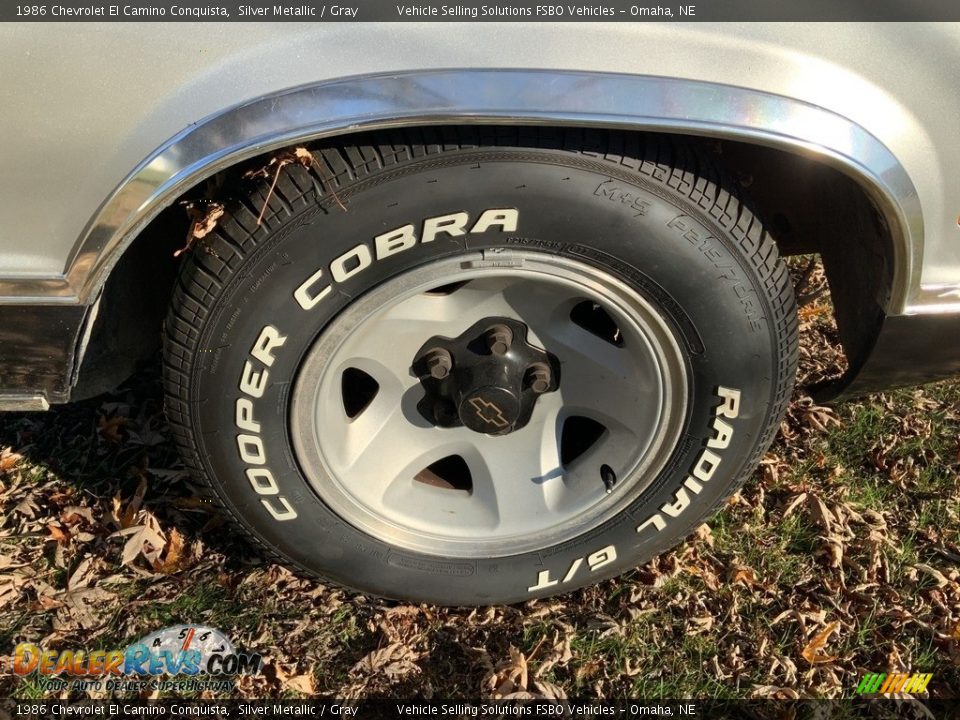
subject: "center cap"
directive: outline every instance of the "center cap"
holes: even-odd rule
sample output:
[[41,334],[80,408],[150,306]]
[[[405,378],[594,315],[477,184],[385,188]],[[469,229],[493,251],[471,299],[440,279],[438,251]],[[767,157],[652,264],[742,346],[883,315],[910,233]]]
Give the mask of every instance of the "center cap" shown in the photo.
[[514,426],[519,418],[520,404],[517,398],[506,388],[495,386],[486,386],[465,397],[459,407],[459,417],[464,425],[474,431],[487,434],[499,434]]
[[558,389],[560,364],[555,356],[527,342],[527,325],[511,318],[491,317],[478,321],[457,338],[436,336],[427,340],[415,357],[412,366],[425,391],[425,396],[417,405],[419,412],[434,425],[440,427],[464,426],[473,431],[489,435],[503,435],[523,427],[528,423],[539,395]]

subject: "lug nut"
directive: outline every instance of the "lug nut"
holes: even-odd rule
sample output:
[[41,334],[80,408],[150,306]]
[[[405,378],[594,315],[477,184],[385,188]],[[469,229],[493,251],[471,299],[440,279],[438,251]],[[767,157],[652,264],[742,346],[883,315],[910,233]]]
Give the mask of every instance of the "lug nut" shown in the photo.
[[507,353],[513,341],[513,332],[508,326],[501,324],[490,326],[486,332],[486,338],[488,347],[493,354],[498,355],[503,355]]
[[528,370],[528,381],[532,390],[536,393],[541,394],[549,390],[551,383],[551,372],[549,366],[544,363],[534,363]]
[[441,379],[446,378],[452,368],[452,358],[450,354],[447,350],[437,348],[429,351],[426,357],[426,364],[431,376],[436,379]]

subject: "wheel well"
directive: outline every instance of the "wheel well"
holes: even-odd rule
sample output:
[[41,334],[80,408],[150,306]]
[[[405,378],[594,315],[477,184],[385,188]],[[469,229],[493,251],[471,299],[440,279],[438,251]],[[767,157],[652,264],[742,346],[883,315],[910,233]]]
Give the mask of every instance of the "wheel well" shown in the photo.
[[[776,241],[782,255],[820,254],[826,268],[839,333],[849,363],[848,374],[855,374],[873,347],[893,281],[894,265],[893,241],[887,224],[865,190],[852,179],[817,158],[750,143],[686,135],[674,135],[710,154],[732,179]],[[277,151],[228,168],[184,193],[140,232],[113,268],[95,307],[71,397],[76,401],[113,388],[131,374],[139,363],[155,356],[160,347],[161,329],[178,270],[177,250],[187,244],[192,223],[184,206],[227,197],[247,171],[265,168]],[[376,132],[330,138],[317,145],[378,142]]]
[[822,398],[828,398],[859,371],[872,350],[881,326],[893,285],[895,257],[893,239],[887,222],[866,191],[852,179],[817,159],[761,146],[722,141],[717,150],[723,163],[755,205],[768,230],[777,242],[781,255],[817,254],[821,257],[827,274],[834,315],[847,362],[847,369],[843,379],[837,378],[810,389]]

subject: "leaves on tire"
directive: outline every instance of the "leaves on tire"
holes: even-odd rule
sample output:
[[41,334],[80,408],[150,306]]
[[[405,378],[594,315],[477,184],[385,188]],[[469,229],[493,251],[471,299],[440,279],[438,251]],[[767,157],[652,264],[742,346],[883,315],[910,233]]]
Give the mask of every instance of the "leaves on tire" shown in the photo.
[[267,164],[254,170],[247,171],[244,175],[244,179],[269,179],[270,183],[255,224],[260,226],[271,198],[284,168],[293,164],[298,164],[307,169],[314,168],[328,186],[337,205],[346,213],[347,208],[340,199],[333,187],[333,183],[329,181],[323,168],[316,160],[312,152],[304,147],[297,147],[279,152],[270,159]]
[[215,229],[219,220],[225,213],[225,206],[221,203],[210,200],[195,200],[181,202],[186,211],[190,222],[189,228],[184,246],[174,252],[173,257],[176,258],[190,250],[197,241],[205,237]]

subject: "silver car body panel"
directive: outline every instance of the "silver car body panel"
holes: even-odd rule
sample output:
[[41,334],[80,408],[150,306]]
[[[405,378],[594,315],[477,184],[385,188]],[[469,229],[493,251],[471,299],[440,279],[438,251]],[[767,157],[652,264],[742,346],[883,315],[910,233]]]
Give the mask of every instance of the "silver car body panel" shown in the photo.
[[874,197],[894,232],[895,282],[883,304],[888,317],[960,313],[960,143],[956,131],[960,102],[955,69],[960,66],[960,25],[857,23],[556,23],[424,23],[88,24],[47,23],[33,26],[0,25],[0,74],[8,103],[0,118],[0,159],[7,170],[0,199],[0,305],[92,305],[114,262],[149,219],[191,184],[236,160],[301,140],[377,127],[452,122],[548,122],[643,128],[729,137],[818,155],[856,179]]
[[[195,122],[298,86],[319,84],[360,74],[412,72],[451,67],[571,70],[675,78],[714,85],[696,94],[696,106],[683,106],[668,94],[657,99],[622,97],[620,124],[683,119],[692,127],[721,118],[727,125],[765,136],[798,139],[831,152],[854,153],[848,131],[835,117],[846,118],[889,149],[916,189],[922,218],[907,216],[910,268],[897,268],[906,285],[891,300],[888,313],[923,311],[928,304],[960,310],[960,172],[960,143],[955,132],[960,102],[955,70],[960,64],[960,28],[955,24],[691,23],[532,24],[518,23],[292,24],[49,24],[0,27],[7,109],[0,117],[0,134],[10,140],[0,150],[7,176],[0,199],[3,257],[1,298],[61,298],[67,302],[90,302],[92,288],[84,277],[105,261],[89,254],[89,244],[123,245],[102,236],[83,244],[94,225],[135,226],[129,219],[148,208],[110,206],[111,217],[92,221],[99,207],[127,181],[142,182],[134,170]],[[326,117],[326,128],[292,115],[285,135],[291,139],[307,124],[307,134],[349,130],[344,121],[383,118],[392,102],[411,121],[421,105],[449,118],[498,109],[500,118],[531,108],[534,98],[518,97],[511,83],[446,88],[446,98],[405,97],[415,82],[396,82],[389,98],[353,94],[350,81],[342,83],[341,117]],[[545,77],[535,99],[552,101],[555,110],[575,115],[596,100],[603,115],[615,118],[615,97],[598,95],[590,82],[567,83],[567,90],[583,95],[564,97],[551,90],[552,78]],[[805,115],[750,100],[742,106],[734,87],[799,101],[827,111],[818,127],[813,109]],[[149,184],[163,186],[162,176],[200,170],[183,166],[164,168],[153,164]],[[207,137],[211,159],[223,150]],[[221,137],[226,148],[241,138]]]

